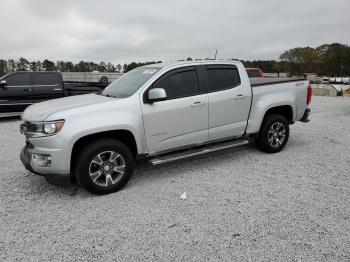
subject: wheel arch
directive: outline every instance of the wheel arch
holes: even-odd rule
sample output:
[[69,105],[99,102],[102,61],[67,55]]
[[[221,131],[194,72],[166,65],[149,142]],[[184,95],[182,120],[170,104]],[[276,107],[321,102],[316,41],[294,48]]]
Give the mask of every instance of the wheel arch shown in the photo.
[[264,116],[262,122],[263,123],[267,115],[277,114],[280,115],[284,116],[287,120],[289,124],[293,124],[294,122],[294,111],[292,106],[290,105],[280,105],[278,106],[272,107],[265,111]]
[[79,151],[87,144],[100,139],[104,139],[109,138],[114,139],[126,145],[131,151],[135,159],[137,159],[136,158],[138,154],[138,149],[135,137],[131,131],[123,129],[119,129],[121,130],[116,130],[97,132],[99,133],[90,134],[80,137],[74,144],[72,148],[71,155],[70,168],[71,172],[73,171],[75,166]]

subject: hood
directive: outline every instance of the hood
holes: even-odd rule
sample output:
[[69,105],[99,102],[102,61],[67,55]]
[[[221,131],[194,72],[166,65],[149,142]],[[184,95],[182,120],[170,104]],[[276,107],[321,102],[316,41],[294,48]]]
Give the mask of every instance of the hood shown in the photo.
[[23,121],[43,121],[52,114],[63,111],[82,107],[97,104],[109,102],[114,100],[117,98],[112,98],[100,95],[94,94],[88,94],[86,95],[80,95],[51,100],[35,104],[30,106],[23,112],[22,117]]

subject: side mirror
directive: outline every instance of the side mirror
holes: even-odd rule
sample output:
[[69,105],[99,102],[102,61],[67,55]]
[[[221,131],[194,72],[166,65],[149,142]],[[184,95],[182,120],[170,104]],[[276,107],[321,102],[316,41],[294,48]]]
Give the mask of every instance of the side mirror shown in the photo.
[[6,86],[7,83],[6,80],[1,80],[0,83],[0,87],[2,87]]
[[154,88],[150,90],[149,89],[148,96],[148,102],[151,103],[161,101],[163,101],[167,99],[167,96],[165,90],[162,88]]

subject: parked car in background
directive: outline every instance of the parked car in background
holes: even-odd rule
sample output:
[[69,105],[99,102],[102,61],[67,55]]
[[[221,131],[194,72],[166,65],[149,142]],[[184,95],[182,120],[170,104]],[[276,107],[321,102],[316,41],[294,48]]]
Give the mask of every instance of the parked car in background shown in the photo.
[[240,61],[194,61],[166,64],[156,64],[137,68],[128,72],[111,84],[102,93],[71,97],[44,102],[28,107],[22,115],[21,133],[26,136],[26,144],[21,153],[21,160],[25,167],[33,173],[45,176],[50,183],[61,184],[76,182],[94,194],[105,194],[117,191],[126,185],[132,174],[136,162],[148,163],[152,165],[157,165],[247,144],[253,140],[263,152],[276,153],[283,149],[287,143],[289,135],[289,126],[297,121],[308,122],[312,90],[308,82],[303,78],[248,78],[247,72]]
[[330,77],[329,80],[330,83],[336,83],[336,78],[334,77]]
[[247,73],[249,78],[264,78],[264,74],[262,70],[259,68],[246,68]]
[[[109,79],[104,79],[103,75],[97,76],[100,78],[90,79],[96,81],[81,81],[82,79],[75,80],[72,76],[69,81],[64,81],[61,72],[14,72],[0,78],[0,116],[13,116],[20,115],[25,108],[32,104],[52,99],[68,96],[97,92],[103,90],[109,83]],[[88,76],[89,73],[68,73],[71,74],[78,74]],[[121,75],[120,73],[115,73],[115,79]],[[98,81],[102,79],[104,81]]]
[[343,84],[349,84],[350,82],[350,78],[348,77],[343,77],[342,80]]
[[321,79],[321,83],[324,84],[328,84],[330,82],[328,77],[322,77]]
[[342,77],[336,77],[335,81],[337,84],[341,84],[343,82]]

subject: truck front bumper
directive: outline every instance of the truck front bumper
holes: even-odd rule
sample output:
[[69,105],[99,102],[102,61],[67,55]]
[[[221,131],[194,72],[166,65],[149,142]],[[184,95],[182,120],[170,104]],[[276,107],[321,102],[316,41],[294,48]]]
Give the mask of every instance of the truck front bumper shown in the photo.
[[[33,144],[27,143],[25,147],[22,150],[20,156],[22,162],[25,168],[32,173],[38,175],[44,176],[49,183],[53,185],[66,187],[71,185],[72,183],[72,178],[71,174],[69,174],[49,173],[45,172],[45,168],[37,166],[33,160],[34,148]],[[35,153],[39,152],[38,151],[37,149]]]

